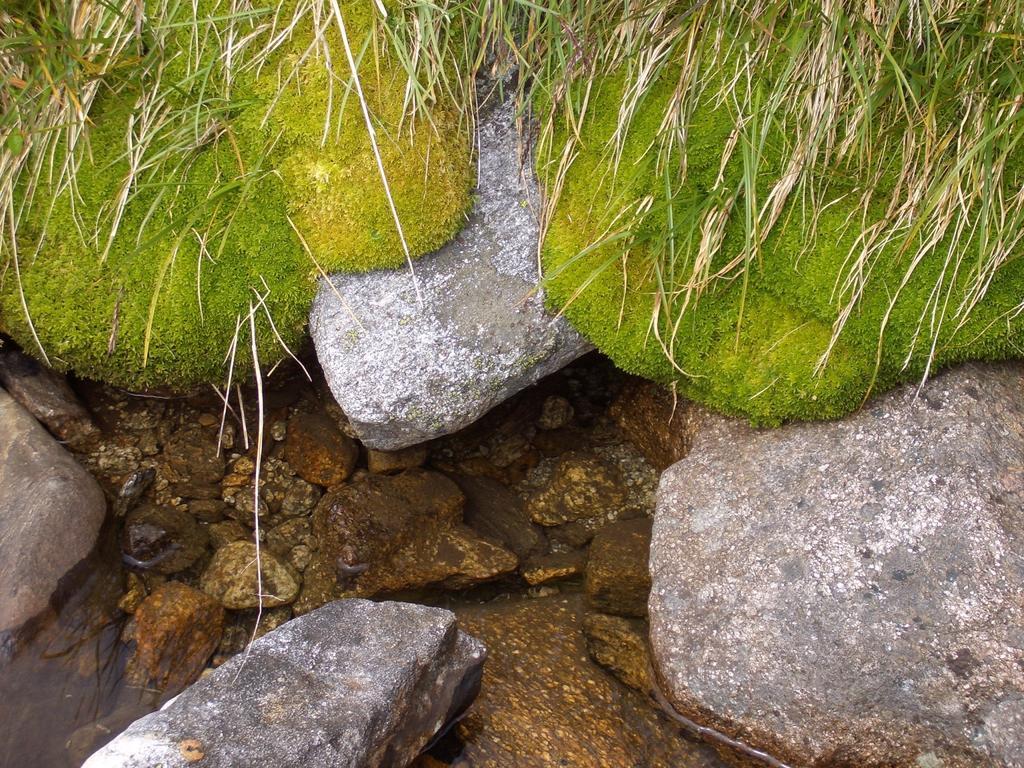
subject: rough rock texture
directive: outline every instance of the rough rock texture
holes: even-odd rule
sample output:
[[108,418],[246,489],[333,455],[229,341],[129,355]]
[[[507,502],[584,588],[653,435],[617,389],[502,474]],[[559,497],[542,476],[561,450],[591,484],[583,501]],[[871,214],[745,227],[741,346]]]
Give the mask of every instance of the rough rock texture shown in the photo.
[[505,485],[491,478],[459,475],[452,477],[466,497],[464,522],[482,535],[498,540],[522,559],[543,551],[547,545],[541,528],[533,523],[524,508],[522,500]]
[[458,610],[460,625],[486,643],[489,655],[479,699],[456,728],[466,744],[460,765],[489,768],[717,768],[722,765],[710,748],[689,741],[645,696],[625,688],[588,659],[581,627],[584,615],[582,596],[573,596],[497,602]]
[[665,472],[661,484],[651,552],[653,583],[650,605],[652,647],[664,691],[680,712],[799,766],[908,766],[934,768],[1024,765],[1024,418],[1024,366],[965,366],[932,380],[915,400],[915,386],[896,391],[838,423],[796,425],[762,433],[737,422],[715,417],[706,421],[688,458]]
[[588,652],[591,658],[625,684],[644,693],[651,691],[650,670],[650,654],[648,649],[646,624],[640,620],[595,613],[585,619],[583,627]]
[[583,573],[586,565],[587,552],[578,550],[563,552],[556,552],[535,557],[526,562],[521,569],[521,573],[527,584],[534,586],[558,580],[577,577]]
[[63,376],[47,368],[35,360],[14,349],[0,350],[0,383],[12,397],[41,422],[56,437],[76,449],[85,449],[92,445],[99,436],[99,430]]
[[604,460],[598,455],[583,451],[576,451],[560,456],[548,482],[531,495],[527,503],[527,511],[535,522],[544,526],[555,526],[582,520],[596,520],[601,523],[625,503],[626,492],[619,467]]
[[122,557],[126,564],[138,570],[151,571],[167,575],[181,571],[192,565],[204,552],[209,539],[206,529],[198,524],[192,515],[179,509],[145,503],[128,513],[121,534]]
[[450,528],[428,531],[421,539],[410,542],[392,554],[390,558],[371,567],[355,581],[353,592],[361,597],[438,585],[447,589],[463,589],[513,572],[518,564],[518,557],[498,543],[479,536],[465,525],[455,525]]
[[[258,607],[260,603],[260,594],[257,570],[257,552],[255,543],[247,541],[234,541],[218,549],[201,577],[200,586],[205,593],[220,601],[225,608],[239,610]],[[289,565],[265,548],[259,554],[260,572],[262,579],[263,607],[276,607],[293,602],[299,594],[300,580]]]
[[648,563],[651,535],[651,520],[645,518],[614,523],[600,530],[595,536],[591,545],[586,574],[585,587],[589,606],[603,612],[618,615],[642,617],[647,614],[647,602],[651,584]]
[[257,640],[248,654],[228,661],[157,712],[138,720],[84,764],[89,768],[183,768],[193,763],[212,768],[299,768],[369,768],[407,765],[446,721],[459,714],[476,696],[485,653],[482,644],[457,629],[455,616],[446,610],[406,604],[346,600],[332,603],[313,613],[290,622]]
[[0,632],[15,629],[46,609],[60,579],[88,554],[94,545],[106,511],[106,500],[97,483],[54,439],[37,421],[0,388]]
[[161,585],[136,608],[133,636],[136,646],[125,673],[133,685],[165,691],[177,691],[192,683],[200,674],[220,642],[224,621],[224,609],[216,600],[204,593],[180,582],[171,581]]
[[450,526],[460,520],[464,497],[457,485],[441,474],[419,469],[412,469],[395,476],[366,474],[326,494],[320,501],[313,514],[313,527],[322,550],[332,561],[340,558],[346,566],[354,567],[384,559],[402,546],[422,537],[426,530]]
[[521,159],[513,105],[507,102],[481,117],[479,132],[479,176],[475,203],[465,227],[451,243],[415,263],[415,281],[408,270],[336,275],[322,282],[310,316],[310,331],[330,388],[365,444],[373,449],[397,449],[455,431],[472,422],[507,397],[567,364],[591,347],[563,319],[546,313],[541,292],[537,290],[538,190],[529,158]]
[[349,477],[355,467],[359,454],[358,446],[352,439],[342,433],[325,414],[296,413],[289,421],[285,443],[285,457],[296,473],[306,481],[328,487],[338,485]]
[[663,470],[686,456],[699,427],[703,409],[692,402],[674,397],[671,390],[657,383],[640,379],[634,379],[628,382],[612,404],[609,412],[626,436],[655,468]]
[[[320,551],[317,557],[320,575],[334,572],[342,594],[365,596],[433,585],[459,589],[512,572],[518,564],[517,556],[494,540],[478,535],[473,529],[461,524],[464,496],[455,482],[440,473],[413,468],[396,475],[364,474],[325,495],[316,508],[312,520]],[[317,590],[322,599],[327,599],[332,591]]]

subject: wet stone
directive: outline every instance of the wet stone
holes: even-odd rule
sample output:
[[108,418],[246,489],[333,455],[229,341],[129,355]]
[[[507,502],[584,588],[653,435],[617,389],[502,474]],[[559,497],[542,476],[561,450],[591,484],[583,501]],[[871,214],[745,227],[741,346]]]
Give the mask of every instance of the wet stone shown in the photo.
[[313,515],[314,530],[323,556],[332,563],[340,559],[343,565],[352,567],[367,563],[378,563],[406,544],[421,538],[432,529],[448,527],[460,520],[464,497],[457,485],[441,474],[413,468],[395,476],[365,474],[352,482],[334,489],[322,498]]
[[297,474],[306,481],[330,488],[344,482],[352,473],[358,460],[359,450],[357,444],[350,438],[342,433],[325,413],[308,413],[300,412],[293,415],[289,421],[285,445],[285,457]]
[[527,509],[532,519],[540,525],[553,526],[583,519],[590,520],[603,520],[610,511],[622,507],[625,502],[625,493],[622,486],[622,480],[617,468],[601,460],[598,456],[582,452],[575,452],[565,455],[557,462],[547,483],[536,491],[527,501]]
[[543,529],[531,521],[521,499],[505,485],[491,478],[457,475],[452,477],[467,498],[463,514],[464,522],[483,536],[497,540],[523,560],[548,548]]
[[586,564],[587,556],[586,551],[570,551],[553,553],[532,558],[526,562],[521,569],[521,573],[525,581],[532,586],[554,581],[576,577],[582,575]]
[[675,398],[670,390],[656,383],[633,378],[624,387],[610,408],[609,413],[626,436],[656,469],[663,470],[686,456],[700,425],[703,411],[692,402]]
[[[220,601],[224,607],[233,610],[255,608],[260,605],[258,585],[256,544],[246,541],[236,541],[218,549],[200,579],[200,586],[203,591]],[[299,594],[300,579],[290,566],[280,560],[276,555],[264,548],[260,554],[263,596],[262,604],[266,607],[274,607],[291,603]]]
[[133,685],[160,690],[177,691],[192,683],[200,674],[220,642],[224,619],[224,610],[218,602],[204,593],[179,582],[171,581],[159,587],[140,604],[134,615],[134,632],[135,650],[128,664],[127,677]]
[[247,539],[250,535],[250,530],[241,525],[237,520],[225,520],[220,522],[214,523],[208,526],[209,537],[211,545],[215,550],[233,542]]
[[647,615],[647,603],[651,585],[648,561],[651,538],[652,520],[645,518],[612,523],[599,531],[595,536],[591,544],[585,583],[588,604],[596,610],[617,615],[641,617]]
[[284,557],[297,545],[304,545],[308,547],[314,544],[310,519],[305,518],[295,518],[284,522],[270,530],[267,534],[267,548],[276,555]]
[[131,568],[143,571],[151,571],[162,574],[172,574],[184,570],[193,564],[205,551],[208,541],[207,533],[190,514],[182,510],[150,504],[142,504],[127,514],[121,536],[121,548],[123,561]]
[[648,698],[623,686],[588,659],[582,628],[584,613],[582,595],[493,602],[456,610],[461,626],[481,639],[489,649],[480,696],[456,729],[465,744],[461,757],[474,768],[578,768],[650,766],[660,768],[722,768],[722,764],[709,747],[690,741],[657,711]]
[[226,505],[223,501],[216,499],[198,499],[188,502],[188,512],[200,522],[213,523],[221,521],[224,517]]
[[543,430],[555,430],[563,428],[570,424],[574,415],[574,410],[568,399],[554,395],[545,399],[542,406],[542,411],[538,423],[539,428]]
[[402,449],[391,451],[368,449],[367,454],[368,468],[371,473],[392,473],[411,468],[422,466],[426,462],[428,455],[428,447],[423,444]]
[[93,446],[100,437],[100,431],[64,377],[16,349],[0,349],[0,386],[4,387],[9,395],[44,425],[51,434],[75,450],[86,450]]
[[588,652],[591,658],[627,686],[646,694],[652,689],[650,674],[651,665],[645,623],[640,620],[596,613],[586,616],[583,627]]
[[164,446],[163,456],[158,471],[158,477],[166,481],[169,494],[173,496],[191,499],[214,499],[220,497],[220,483],[224,475],[225,463],[218,446],[216,430],[195,425],[186,425],[170,435]]
[[475,532],[462,524],[454,527],[432,531],[400,548],[384,561],[368,563],[369,569],[352,579],[354,594],[367,596],[433,586],[456,590],[463,589],[514,572],[518,564],[516,556],[496,542],[479,537]]

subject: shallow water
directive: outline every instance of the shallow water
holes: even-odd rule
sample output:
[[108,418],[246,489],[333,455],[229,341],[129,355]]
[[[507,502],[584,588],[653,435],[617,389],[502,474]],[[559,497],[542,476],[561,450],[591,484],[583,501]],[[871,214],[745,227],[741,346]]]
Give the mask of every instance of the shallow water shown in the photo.
[[[589,659],[582,632],[582,576],[578,570],[547,585],[530,587],[519,572],[457,591],[433,586],[378,596],[442,606],[454,610],[492,649],[478,705],[415,768],[542,768],[551,764],[588,768],[594,764],[658,768],[719,766],[716,759],[660,716],[645,695],[626,687]],[[0,768],[74,768],[135,720],[178,692],[140,689],[127,683],[124,674],[135,644],[121,640],[130,617],[117,607],[127,587],[119,539],[121,522],[112,515],[96,553],[77,571],[73,589],[60,596],[58,609],[41,622],[35,634],[12,651],[0,649],[0,709]],[[584,361],[518,395],[468,430],[432,443],[427,467],[436,472],[490,477],[518,498],[550,482],[555,461],[580,447],[618,468],[614,519],[630,505],[646,505],[657,475],[623,439],[606,413],[622,376],[601,361]],[[144,467],[164,467],[177,430],[198,424],[215,434],[219,406],[209,398],[135,397],[97,384],[79,390],[104,434],[101,448],[78,458],[113,496],[129,473]],[[322,402],[318,387],[293,374],[267,384],[267,443],[270,459],[285,470],[281,426],[308,405]],[[179,459],[184,477],[169,475],[180,491],[156,481],[143,500],[159,505],[178,505],[197,486],[197,463]],[[253,611],[230,611],[213,665],[238,652],[252,633]],[[546,397],[554,393],[571,401],[570,425],[540,433],[534,428]],[[568,523],[562,539],[554,528],[543,532],[544,550],[584,552],[588,538],[576,543],[578,524]],[[170,578],[195,587],[212,553],[213,544],[197,562]],[[218,496],[233,472],[229,445],[228,464],[214,484]],[[601,740],[590,733],[598,722],[604,723]],[[366,452],[361,449],[360,472],[368,472]],[[235,445],[235,459],[247,451]]]
[[123,672],[130,650],[120,639],[124,618],[116,606],[122,592],[122,575],[112,531],[104,531],[99,549],[68,578],[74,585],[59,597],[59,610],[41,619],[32,635],[19,639],[0,671],[0,768],[78,768],[87,756],[133,720],[154,709],[159,695],[155,693],[126,686]]

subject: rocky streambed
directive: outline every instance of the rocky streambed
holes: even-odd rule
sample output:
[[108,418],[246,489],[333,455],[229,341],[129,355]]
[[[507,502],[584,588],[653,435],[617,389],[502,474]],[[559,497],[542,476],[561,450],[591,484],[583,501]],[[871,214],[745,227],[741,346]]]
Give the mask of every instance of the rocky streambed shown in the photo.
[[876,399],[844,421],[760,430],[687,404],[591,355],[530,386],[460,431],[395,451],[371,450],[357,439],[310,356],[222,399],[214,390],[185,397],[135,394],[83,381],[68,383],[8,348],[0,359],[0,519],[1,620],[0,757],[3,766],[137,767],[202,765],[489,767],[599,766],[1009,768],[1024,766],[1024,534],[1024,368],[1019,364],[968,365]]
[[[646,651],[647,556],[658,471],[685,451],[684,431],[651,431],[650,411],[673,406],[658,390],[623,375],[593,355],[525,390],[464,431],[408,449],[376,452],[361,445],[319,377],[306,377],[297,365],[275,371],[264,384],[262,442],[256,388],[233,390],[227,409],[213,390],[186,397],[143,396],[88,382],[74,382],[74,394],[84,406],[80,432],[67,445],[105,493],[110,511],[92,556],[69,577],[57,607],[32,632],[10,637],[0,680],[3,766],[75,766],[131,723],[212,671],[236,659],[251,640],[341,597],[395,599],[453,609],[464,629],[483,641],[490,653],[477,703],[420,764],[424,765],[718,765],[711,751],[691,740],[650,701]],[[69,492],[68,504],[80,513],[86,501]],[[279,681],[284,688],[309,684],[297,678]]]

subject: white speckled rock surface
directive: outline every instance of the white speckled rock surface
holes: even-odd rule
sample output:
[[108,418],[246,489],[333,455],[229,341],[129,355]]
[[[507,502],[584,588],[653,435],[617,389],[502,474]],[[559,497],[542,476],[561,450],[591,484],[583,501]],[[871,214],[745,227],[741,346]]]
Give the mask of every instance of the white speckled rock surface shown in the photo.
[[397,768],[407,765],[429,742],[438,729],[471,703],[478,690],[485,652],[481,643],[457,629],[455,615],[446,610],[397,602],[377,603],[357,599],[336,601],[273,630],[253,643],[248,656],[240,654],[191,686],[157,712],[142,718],[86,761],[84,768],[184,768],[192,764],[213,768]]
[[653,652],[664,692],[682,714],[725,732],[796,766],[1024,767],[1024,366],[967,365],[931,380],[916,401],[914,385],[887,395],[843,421],[759,431],[721,417],[708,417],[688,457],[669,468],[661,481],[651,554],[653,588],[649,603]]
[[322,281],[310,315],[310,331],[329,387],[365,444],[375,449],[394,450],[461,429],[513,394],[560,368],[591,348],[563,318],[546,313],[538,284],[538,189],[531,162],[520,163],[519,139],[510,102],[482,116],[479,128],[479,174],[476,200],[465,227],[448,246],[413,263],[423,302],[418,304],[412,277],[408,269],[337,275]]

